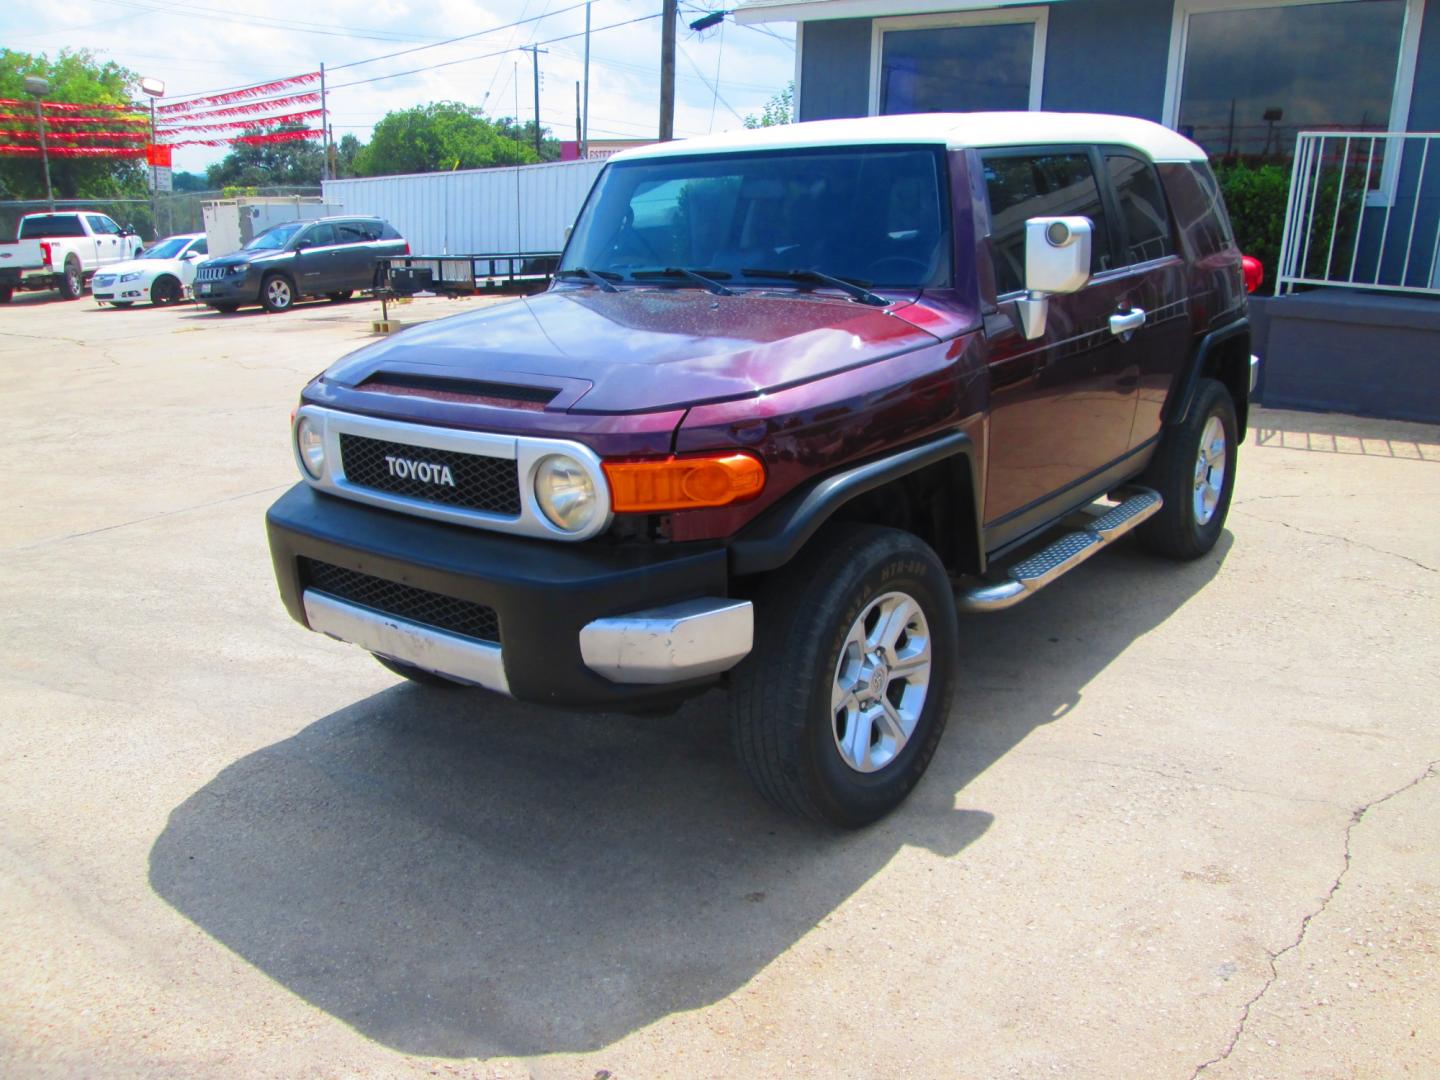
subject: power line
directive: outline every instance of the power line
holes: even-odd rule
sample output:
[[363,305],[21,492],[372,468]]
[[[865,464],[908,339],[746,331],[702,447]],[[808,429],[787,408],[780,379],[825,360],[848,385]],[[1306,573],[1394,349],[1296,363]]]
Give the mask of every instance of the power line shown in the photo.
[[543,11],[536,16],[524,17],[513,22],[483,30],[390,53],[375,57],[332,66],[326,70],[335,71],[376,62],[428,49],[435,48],[521,26],[527,23],[537,22],[549,17],[561,15],[584,7],[584,0],[580,2],[553,12]]
[[97,2],[150,14],[163,14],[270,29],[283,29],[297,33],[398,42],[422,40],[374,28],[352,28],[337,24],[317,23],[274,16],[253,14],[249,15],[229,10],[179,3],[161,7],[153,7],[134,0],[93,0]]
[[[377,82],[460,64],[474,62],[499,57],[516,50],[507,48],[484,54],[447,61],[407,70],[336,85],[332,90]],[[655,13],[596,28],[591,33],[597,33],[660,18],[660,13]],[[584,30],[535,43],[541,45],[545,45],[584,36]]]

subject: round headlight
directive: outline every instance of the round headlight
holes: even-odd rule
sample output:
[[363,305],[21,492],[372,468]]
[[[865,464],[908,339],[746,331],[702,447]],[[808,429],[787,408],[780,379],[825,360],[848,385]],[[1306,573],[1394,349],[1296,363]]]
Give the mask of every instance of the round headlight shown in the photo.
[[542,459],[536,468],[534,486],[536,498],[542,511],[553,525],[566,532],[579,532],[590,526],[603,511],[593,480],[580,462],[565,454],[553,454]]
[[323,471],[325,460],[325,451],[323,437],[319,426],[306,416],[302,416],[296,426],[296,440],[300,460],[307,473],[314,479],[319,479]]

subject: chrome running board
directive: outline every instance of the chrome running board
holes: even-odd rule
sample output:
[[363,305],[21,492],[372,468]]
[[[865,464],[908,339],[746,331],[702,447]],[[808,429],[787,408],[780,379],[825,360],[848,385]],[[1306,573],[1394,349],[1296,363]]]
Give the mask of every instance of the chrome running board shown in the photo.
[[1005,580],[984,582],[956,591],[957,606],[961,611],[982,612],[1002,610],[1018,603],[1043,588],[1158,512],[1164,504],[1161,496],[1153,490],[1131,488],[1122,502],[1098,517],[1085,528],[1068,533],[1041,550],[1009,568]]

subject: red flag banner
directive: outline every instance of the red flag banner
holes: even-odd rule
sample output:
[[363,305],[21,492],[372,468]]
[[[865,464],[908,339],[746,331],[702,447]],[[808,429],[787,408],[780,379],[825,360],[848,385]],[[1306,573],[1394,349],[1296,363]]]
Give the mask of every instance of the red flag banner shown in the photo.
[[172,152],[169,146],[150,144],[147,148],[146,153],[147,163],[152,166],[167,168],[172,167]]
[[315,103],[319,101],[320,95],[317,90],[300,94],[290,95],[251,102],[232,107],[212,109],[160,118],[157,122],[162,126],[193,122],[218,117],[251,115],[289,106]]
[[[48,116],[44,118],[47,129],[57,126],[102,124],[121,127],[148,128],[148,120],[106,116],[81,117],[65,116]],[[7,123],[23,122],[32,124],[36,122],[33,114],[18,114],[0,111],[0,121]]]
[[259,145],[319,137],[323,136],[323,129],[311,129],[284,130],[253,135],[244,135],[207,139],[191,139],[163,144],[170,147],[199,146],[221,147],[235,145]]
[[196,109],[214,105],[221,105],[269,95],[288,88],[318,82],[321,74],[317,71],[267,83],[254,85],[223,93],[194,98],[186,101],[159,107],[158,112],[167,115],[190,112]]
[[181,126],[162,127],[157,129],[157,136],[183,135],[187,133],[217,131],[269,126],[298,122],[315,118],[322,115],[323,110],[319,108],[283,114],[226,121],[222,120],[206,124],[188,124]]
[[[143,113],[148,111],[145,107],[131,104],[91,103],[67,103],[48,101],[42,101],[42,108],[46,111],[72,112],[77,111],[120,111],[128,113]],[[33,103],[25,100],[0,98],[0,106],[26,106],[33,110]]]
[[[64,143],[69,142],[102,140],[126,142],[144,141],[148,136],[143,132],[85,132],[47,132],[47,141]],[[7,136],[38,140],[40,133],[36,130],[0,130],[0,136]]]
[[[145,149],[141,147],[91,147],[53,146],[48,148],[48,155],[54,157],[113,157],[136,158],[145,157]],[[0,144],[0,155],[31,156],[40,156],[41,151],[38,145],[26,145]]]

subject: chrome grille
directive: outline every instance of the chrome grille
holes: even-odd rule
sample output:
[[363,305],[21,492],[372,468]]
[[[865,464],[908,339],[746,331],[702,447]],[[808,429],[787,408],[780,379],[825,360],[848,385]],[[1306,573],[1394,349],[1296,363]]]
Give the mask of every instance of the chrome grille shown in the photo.
[[203,267],[198,269],[196,276],[196,280],[201,281],[212,281],[222,279],[226,274],[228,267]]
[[[414,446],[341,432],[339,438],[344,479],[350,484],[421,500],[506,516],[518,516],[521,511],[517,462],[513,459]],[[422,480],[410,475],[397,475],[387,458],[447,468],[455,486]]]

